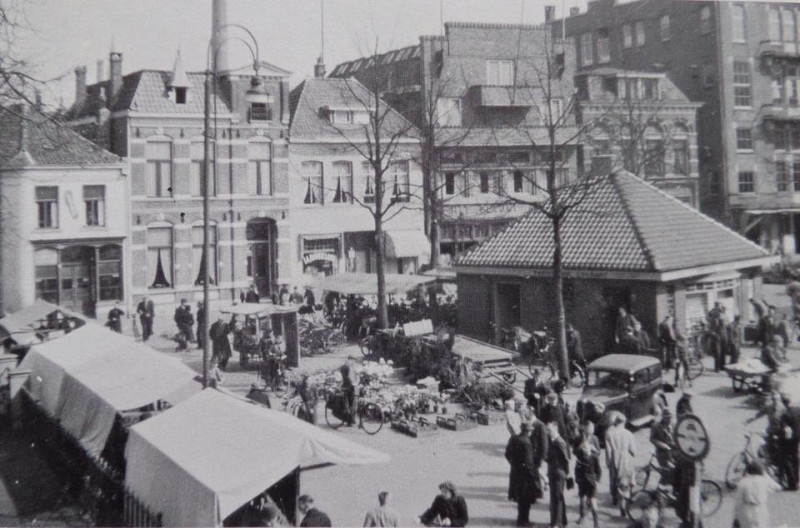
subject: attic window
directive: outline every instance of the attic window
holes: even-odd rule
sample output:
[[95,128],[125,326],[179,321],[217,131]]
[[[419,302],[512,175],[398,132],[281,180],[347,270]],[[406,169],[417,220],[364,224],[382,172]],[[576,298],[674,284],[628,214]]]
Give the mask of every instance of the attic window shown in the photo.
[[249,121],[267,121],[271,119],[271,108],[265,103],[251,103],[249,111]]
[[187,100],[187,87],[174,87],[175,93],[175,100],[176,104],[186,104]]

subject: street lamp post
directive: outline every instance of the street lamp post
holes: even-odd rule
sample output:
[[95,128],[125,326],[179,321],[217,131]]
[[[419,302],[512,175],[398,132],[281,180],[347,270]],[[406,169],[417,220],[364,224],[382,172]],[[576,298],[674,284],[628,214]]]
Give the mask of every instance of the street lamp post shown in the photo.
[[[221,29],[228,27],[236,27],[247,33],[252,41],[252,45],[242,38],[236,37],[229,37],[216,43],[213,37],[209,42],[204,83],[204,156],[202,179],[203,215],[203,234],[202,269],[204,274],[203,281],[203,302],[204,316],[201,330],[203,337],[203,387],[209,387],[209,364],[211,344],[209,339],[210,303],[210,270],[209,266],[210,244],[210,193],[212,169],[212,149],[211,133],[212,93],[216,96],[216,87],[218,82],[217,55],[223,44],[230,40],[236,40],[242,42],[250,51],[253,61],[254,74],[251,80],[251,85],[245,96],[245,103],[266,101],[266,93],[263,88],[258,74],[259,68],[259,50],[257,41],[252,33],[246,28],[237,24],[225,24]],[[213,130],[214,136],[214,147],[216,150],[216,125]]]

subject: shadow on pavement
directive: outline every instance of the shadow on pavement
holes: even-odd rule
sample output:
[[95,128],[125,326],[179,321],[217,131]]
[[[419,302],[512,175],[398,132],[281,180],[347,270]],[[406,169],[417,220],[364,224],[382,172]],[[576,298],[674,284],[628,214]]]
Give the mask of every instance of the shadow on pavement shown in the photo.
[[700,393],[700,395],[710,397],[729,399],[733,396],[738,396],[738,394],[735,394],[733,390],[730,386],[725,386],[721,387],[717,387],[713,389],[706,391]]
[[499,486],[482,487],[478,486],[459,486],[459,493],[468,499],[473,499],[508,502],[507,496],[508,494],[508,490],[507,486],[503,487]]
[[486,455],[495,456],[505,456],[505,446],[497,443],[481,442],[475,442],[473,443],[465,443],[460,445],[461,448],[473,449],[481,452]]

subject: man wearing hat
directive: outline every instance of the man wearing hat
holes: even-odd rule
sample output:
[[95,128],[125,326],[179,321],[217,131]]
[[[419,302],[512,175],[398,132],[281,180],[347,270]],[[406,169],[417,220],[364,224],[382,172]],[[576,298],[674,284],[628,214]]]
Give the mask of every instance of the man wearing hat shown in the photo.
[[541,410],[541,420],[545,423],[556,422],[561,438],[567,438],[567,432],[566,419],[563,407],[558,400],[558,394],[552,391],[547,394],[545,403]]
[[538,471],[534,463],[534,452],[530,437],[532,425],[528,419],[521,421],[520,433],[511,437],[506,448],[505,457],[511,466],[509,480],[509,490],[508,495],[509,499],[517,502],[518,507],[517,526],[531,526],[529,515],[531,506],[536,500]]
[[681,397],[678,401],[676,405],[676,415],[679,419],[683,414],[693,414],[693,411],[691,403],[692,398],[694,394],[691,389],[685,389]]
[[673,450],[674,446],[673,435],[673,431],[671,421],[672,416],[669,408],[663,408],[660,421],[652,425],[651,430],[650,441],[654,445],[656,458],[662,470],[662,483],[672,484],[673,480],[672,475],[674,466],[673,461]]
[[187,299],[183,298],[180,303],[180,306],[176,308],[174,320],[178,328],[178,333],[177,340],[179,344],[178,350],[187,350],[187,344],[190,342],[194,342],[194,338],[192,328],[194,324],[194,317],[191,312],[191,308],[188,304]]

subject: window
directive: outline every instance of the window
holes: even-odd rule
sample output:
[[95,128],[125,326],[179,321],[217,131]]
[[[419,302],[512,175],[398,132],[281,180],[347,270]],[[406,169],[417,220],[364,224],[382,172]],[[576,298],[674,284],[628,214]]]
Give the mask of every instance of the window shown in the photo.
[[187,88],[183,87],[174,87],[175,93],[175,100],[176,104],[186,104],[187,100]]
[[592,37],[591,33],[586,33],[580,36],[581,62],[581,66],[589,66],[593,64],[593,54]]
[[700,27],[701,33],[706,34],[711,33],[711,12],[710,8],[706,6],[701,9],[700,14]]
[[734,76],[733,80],[734,88],[734,100],[735,106],[746,107],[751,107],[751,95],[750,64],[746,61],[734,61]]
[[514,84],[514,63],[510,60],[486,60],[487,80],[487,84],[497,86],[508,86]]
[[663,15],[660,19],[660,37],[662,41],[669,41],[671,38],[670,19],[670,15]]
[[[190,148],[191,165],[190,172],[190,192],[191,196],[199,197],[203,195],[203,190],[205,183],[203,179],[204,175],[204,143],[196,141],[191,143]],[[211,194],[213,195],[214,187],[212,182]]]
[[[194,282],[194,286],[200,286],[204,284],[204,279],[203,254],[204,230],[203,226],[192,226],[192,258],[193,270],[196,274]],[[217,278],[217,232],[216,225],[209,225],[209,254],[208,259],[209,269],[207,274],[210,286],[216,284]]]
[[592,139],[592,153],[593,157],[611,155],[611,143],[609,137],[597,137]]
[[523,171],[519,170],[515,170],[513,173],[513,188],[515,193],[520,193],[524,192],[524,182],[525,180]]
[[461,126],[461,110],[460,99],[456,98],[443,98],[438,98],[437,105],[437,125],[444,127],[454,127]]
[[147,229],[146,239],[147,245],[147,276],[150,283],[149,288],[170,288],[172,284],[173,262],[173,236],[171,227],[153,227]]
[[330,113],[330,122],[334,124],[354,124],[354,112],[350,110],[332,110]]
[[446,164],[459,164],[463,163],[463,156],[461,152],[457,151],[446,151],[441,154],[441,163]]
[[714,88],[715,82],[714,69],[712,65],[708,64],[704,64],[702,67],[703,84],[706,89]]
[[550,99],[549,104],[550,115],[545,117],[545,121],[552,119],[552,123],[557,123],[561,119],[562,115],[562,100],[553,98],[554,99]]
[[496,171],[492,179],[495,187],[494,192],[497,194],[503,194],[505,191],[505,180],[503,171]]
[[58,187],[54,186],[43,187],[38,185],[35,189],[35,195],[37,204],[38,216],[38,228],[58,228],[59,221],[58,206]]
[[478,150],[475,155],[475,163],[486,164],[496,164],[498,161],[498,154],[496,151],[486,150]]
[[479,178],[479,186],[480,192],[484,194],[489,193],[490,189],[490,178],[489,174],[484,172],[485,173],[480,173]]
[[622,26],[623,40],[623,47],[626,49],[633,47],[633,28],[630,24],[626,24]]
[[98,269],[99,297],[101,301],[112,300],[122,300],[121,257],[121,247],[116,245],[109,245],[101,247],[98,253]]
[[171,145],[168,141],[161,141],[159,142],[148,142],[146,146],[145,153],[147,162],[146,177],[147,197],[168,197],[172,196]]
[[784,45],[788,48],[788,51],[796,52],[796,41],[797,37],[796,32],[796,26],[795,11],[788,9],[784,9],[782,13],[783,25],[783,37]]
[[750,171],[743,171],[738,173],[738,189],[739,193],[751,193],[755,192],[754,173]]
[[394,201],[398,201],[405,202],[409,201],[410,197],[409,164],[407,161],[400,161],[391,163],[391,175],[393,183],[392,196]]
[[785,83],[783,77],[780,72],[776,72],[778,73],[773,74],[772,84],[773,96],[773,103],[779,104],[783,104],[785,97]]
[[333,163],[333,170],[334,178],[332,203],[349,203],[352,191],[352,163],[343,161],[338,161]]
[[597,35],[597,45],[598,63],[607,63],[611,61],[610,52],[610,42],[609,33],[608,29],[599,29]]
[[788,189],[788,176],[787,163],[784,161],[775,161],[776,187],[778,192],[786,192]]
[[88,185],[83,187],[83,197],[85,205],[86,221],[86,226],[104,226],[106,221],[105,216],[105,185]]
[[736,138],[737,150],[753,150],[752,129],[748,128],[736,128]]
[[642,79],[642,98],[645,100],[659,100],[659,84],[657,79]]
[[35,282],[36,298],[41,299],[58,305],[59,286],[58,279],[58,252],[54,249],[39,249],[34,252]]
[[267,121],[272,120],[272,109],[270,104],[266,103],[254,103],[256,102],[250,104],[249,113],[249,121]]
[[526,151],[510,151],[507,156],[509,163],[514,164],[526,164],[530,163],[530,153]]
[[643,21],[637,21],[634,26],[636,43],[637,47],[642,47],[645,43],[645,27]]
[[364,203],[375,203],[375,192],[373,186],[373,179],[374,177],[371,163],[367,161],[363,161],[361,165],[362,173],[362,177],[364,181],[364,192],[363,197]]
[[674,169],[674,173],[684,175],[688,175],[690,171],[689,162],[689,150],[688,141],[685,139],[673,139],[672,143],[673,149]]
[[793,192],[800,192],[800,160],[792,162],[792,172]]
[[302,162],[301,168],[303,183],[305,190],[303,204],[323,204],[323,168],[321,162],[312,161]]
[[781,36],[781,19],[780,8],[774,7],[769,9],[769,40],[774,43],[780,43],[782,39]]
[[248,194],[252,196],[265,195],[272,195],[271,160],[270,143],[261,141],[248,143]]
[[646,175],[662,176],[665,172],[664,161],[664,142],[660,139],[647,139],[645,142],[646,155],[645,166],[645,171]]
[[734,42],[746,42],[746,30],[745,9],[743,5],[737,5],[739,4],[731,6],[732,24],[732,34]]
[[445,195],[455,195],[455,187],[456,173],[452,172],[446,172],[445,175]]

